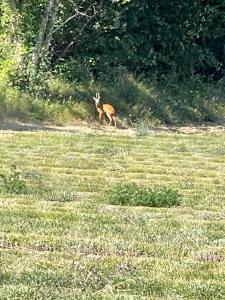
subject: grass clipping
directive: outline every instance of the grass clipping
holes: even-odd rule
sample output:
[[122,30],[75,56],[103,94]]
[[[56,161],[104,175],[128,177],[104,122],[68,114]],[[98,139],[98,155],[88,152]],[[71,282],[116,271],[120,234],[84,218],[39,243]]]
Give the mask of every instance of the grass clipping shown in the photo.
[[165,186],[151,187],[146,187],[139,185],[135,183],[119,183],[112,188],[104,197],[104,202],[114,205],[133,206],[137,206],[160,207],[171,207],[180,205],[182,199],[182,195],[176,190]]

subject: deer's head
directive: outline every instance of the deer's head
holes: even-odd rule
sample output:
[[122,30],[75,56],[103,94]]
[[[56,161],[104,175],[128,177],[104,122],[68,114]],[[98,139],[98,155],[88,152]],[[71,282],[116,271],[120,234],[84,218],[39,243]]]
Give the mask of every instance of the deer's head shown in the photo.
[[97,106],[100,102],[100,93],[98,92],[96,92],[96,96],[94,97],[93,98],[95,102],[95,103]]

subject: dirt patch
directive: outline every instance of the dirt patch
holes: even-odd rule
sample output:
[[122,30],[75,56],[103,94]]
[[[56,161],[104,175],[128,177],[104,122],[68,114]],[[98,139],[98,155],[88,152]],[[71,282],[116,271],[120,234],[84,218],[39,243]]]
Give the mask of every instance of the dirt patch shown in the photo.
[[36,124],[26,123],[18,121],[0,121],[0,133],[24,132],[43,132],[41,131],[50,132],[63,132],[74,133],[97,134],[104,134],[131,135],[135,135],[135,130],[130,128],[117,128],[106,126],[98,125],[98,124],[79,121],[73,124],[68,125],[60,126],[45,124]]
[[208,124],[204,124],[202,125],[195,125],[177,126],[162,126],[154,128],[152,130],[157,132],[161,131],[168,132],[174,132],[184,134],[200,133],[207,132],[218,132],[225,131],[225,124],[223,125],[214,124],[216,125]]
[[[90,123],[82,121],[77,121],[76,123],[69,125],[61,126],[42,124],[37,124],[25,123],[18,121],[0,121],[0,134],[18,132],[39,132],[43,131],[48,132],[62,132],[73,133],[98,134],[125,135],[132,136],[136,135],[136,130],[132,128],[117,128],[106,126],[99,125],[95,123]],[[219,125],[217,124],[213,125],[206,124],[202,125],[197,125],[189,126],[191,125],[183,126],[163,126],[153,127],[149,129],[149,134],[157,132],[171,132],[183,134],[187,134],[207,132],[218,132],[225,131],[225,125]]]

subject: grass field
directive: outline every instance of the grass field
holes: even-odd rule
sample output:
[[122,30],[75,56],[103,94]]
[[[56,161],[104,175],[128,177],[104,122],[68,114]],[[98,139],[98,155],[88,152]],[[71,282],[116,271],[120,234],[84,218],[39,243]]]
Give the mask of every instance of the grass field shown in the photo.
[[[13,163],[18,167],[29,189],[25,194],[1,193],[0,201],[0,299],[125,299],[225,299],[225,167],[225,135],[223,131],[180,134],[173,132],[150,132],[148,136],[130,136],[115,134],[101,134],[97,131],[93,133],[35,132],[5,132],[0,134],[0,173],[8,174]],[[103,198],[105,193],[116,183],[122,181],[133,181],[148,186],[166,186],[178,189],[183,196],[181,206],[168,208],[158,208],[115,206],[100,202],[99,195]]]

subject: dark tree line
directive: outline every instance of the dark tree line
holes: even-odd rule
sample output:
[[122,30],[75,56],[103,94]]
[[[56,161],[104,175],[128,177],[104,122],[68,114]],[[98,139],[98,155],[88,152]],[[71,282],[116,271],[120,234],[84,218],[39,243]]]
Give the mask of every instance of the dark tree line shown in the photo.
[[[166,78],[175,73],[183,79],[198,74],[206,78],[220,79],[224,76],[225,62],[225,2],[221,0],[175,0],[171,1],[165,0],[96,0],[92,1],[88,0],[2,0],[0,6],[1,21],[0,26],[0,37],[4,42],[0,48],[0,60],[1,66],[6,59],[17,56],[17,64],[23,64],[27,57],[33,62],[33,74],[37,74],[42,65],[43,69],[59,70],[70,79],[76,79],[78,66],[82,65],[92,73],[97,79],[100,73],[108,72],[111,68],[123,67],[138,76],[161,79]],[[9,47],[10,51],[5,51]]]

